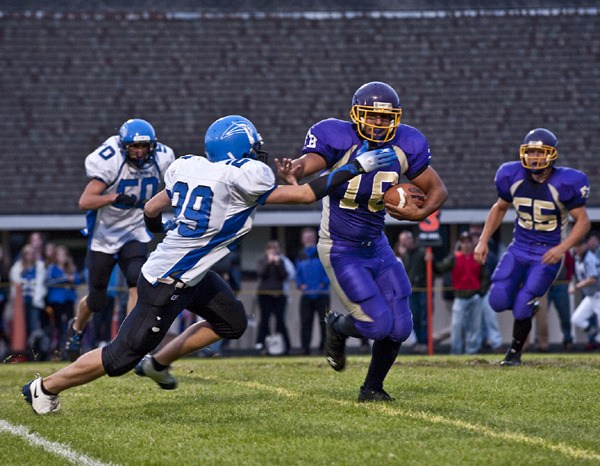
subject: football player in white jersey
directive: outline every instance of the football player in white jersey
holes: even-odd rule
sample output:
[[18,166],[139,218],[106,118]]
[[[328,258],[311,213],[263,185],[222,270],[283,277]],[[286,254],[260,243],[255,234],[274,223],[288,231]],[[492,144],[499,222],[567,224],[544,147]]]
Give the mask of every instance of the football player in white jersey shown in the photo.
[[[57,411],[60,406],[58,395],[63,390],[89,382],[103,375],[119,376],[133,369],[145,355],[156,348],[179,313],[185,308],[205,319],[189,327],[186,331],[166,345],[156,358],[148,358],[141,374],[151,377],[165,389],[175,388],[176,381],[169,373],[168,366],[171,361],[223,338],[238,339],[247,328],[247,317],[243,305],[219,275],[209,269],[229,251],[251,228],[256,206],[264,204],[308,204],[322,198],[354,176],[384,167],[396,159],[395,152],[386,148],[364,153],[353,161],[303,185],[277,186],[272,170],[264,163],[267,154],[261,150],[262,139],[251,122],[244,117],[233,115],[218,120],[209,127],[205,139],[207,158],[190,155],[179,158],[168,169],[165,175],[165,188],[145,204],[144,210],[146,225],[151,232],[167,231],[167,235],[143,266],[138,282],[138,299],[134,308],[124,321],[116,338],[106,346],[90,351],[65,368],[47,377],[38,377],[23,387],[21,391],[36,413],[41,414]],[[163,226],[161,212],[171,207],[175,210],[174,220]]]
[[99,147],[85,158],[86,174],[90,179],[79,199],[80,208],[87,211],[88,253],[87,257],[89,293],[79,301],[76,317],[70,321],[65,351],[72,362],[80,355],[83,330],[94,312],[103,312],[107,303],[107,289],[112,270],[117,262],[125,276],[129,289],[128,314],[138,300],[136,284],[141,268],[147,257],[147,243],[153,238],[144,226],[143,211],[144,204],[158,192],[163,183],[164,174],[167,168],[175,159],[172,149],[158,142],[152,125],[143,119],[130,119],[121,126],[118,135],[111,136]]

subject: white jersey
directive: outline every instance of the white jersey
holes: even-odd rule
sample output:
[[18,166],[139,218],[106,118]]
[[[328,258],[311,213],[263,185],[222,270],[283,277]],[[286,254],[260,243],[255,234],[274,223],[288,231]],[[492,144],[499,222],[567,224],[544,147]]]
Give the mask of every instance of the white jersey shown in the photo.
[[230,160],[213,163],[202,157],[188,155],[178,159],[170,166],[165,175],[165,185],[174,210],[175,226],[170,229],[164,239],[151,254],[142,268],[143,276],[152,284],[161,281],[169,281],[169,276],[192,286],[199,282],[213,265],[227,255],[232,247],[251,229],[257,205],[262,205],[268,196],[276,188],[274,172],[264,163],[251,159]]
[[137,206],[124,208],[113,205],[104,206],[96,210],[89,211],[87,215],[87,226],[90,250],[113,254],[117,253],[125,243],[135,240],[145,243],[149,242],[152,237],[145,227],[143,216],[143,204],[160,190],[166,169],[176,159],[172,149],[162,144],[157,144],[155,160],[148,168],[137,169],[128,164],[118,145],[118,136],[112,136],[93,152],[86,157],[85,162],[86,173],[89,178],[99,180],[105,183],[107,187],[103,194],[116,193],[123,193],[136,196],[138,200]]

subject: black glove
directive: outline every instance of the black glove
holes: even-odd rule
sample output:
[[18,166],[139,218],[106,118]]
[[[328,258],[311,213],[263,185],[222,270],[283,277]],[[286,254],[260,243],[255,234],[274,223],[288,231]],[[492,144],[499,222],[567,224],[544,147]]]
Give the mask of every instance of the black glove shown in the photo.
[[122,193],[120,193],[115,200],[114,202],[113,200],[113,205],[117,204],[122,206],[133,207],[137,202],[137,197],[133,195],[129,195]]

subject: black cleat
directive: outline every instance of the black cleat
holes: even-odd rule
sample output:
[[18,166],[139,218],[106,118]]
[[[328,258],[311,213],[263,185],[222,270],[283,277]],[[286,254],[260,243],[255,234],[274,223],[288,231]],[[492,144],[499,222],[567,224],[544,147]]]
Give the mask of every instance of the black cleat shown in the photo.
[[344,370],[346,361],[345,352],[345,344],[347,337],[335,331],[331,325],[342,315],[329,310],[325,317],[326,330],[325,353],[328,364],[336,371],[340,371]]
[[358,397],[358,402],[378,402],[376,401],[391,402],[396,400],[392,397],[386,392],[382,389],[380,390],[368,389],[361,387]]
[[68,321],[67,338],[65,346],[65,351],[69,360],[73,362],[81,355],[81,351],[83,332],[78,332],[73,329],[73,324],[76,318],[73,318]]
[[519,366],[522,364],[521,361],[521,354],[522,353],[514,351],[511,347],[507,352],[504,358],[499,365],[504,366]]

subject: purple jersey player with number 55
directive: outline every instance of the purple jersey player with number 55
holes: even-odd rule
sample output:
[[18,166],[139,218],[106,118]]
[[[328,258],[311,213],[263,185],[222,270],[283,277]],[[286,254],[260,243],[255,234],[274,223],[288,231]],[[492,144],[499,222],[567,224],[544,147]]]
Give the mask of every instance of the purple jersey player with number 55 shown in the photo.
[[[585,206],[589,193],[589,181],[585,174],[575,169],[553,166],[557,157],[557,139],[553,133],[543,128],[537,128],[527,134],[520,148],[520,162],[509,162],[502,165],[496,173],[495,182],[499,197],[498,201],[492,206],[475,250],[475,258],[483,265],[488,252],[488,241],[500,224],[511,203],[516,212],[513,240],[493,273],[489,299],[491,307],[497,312],[512,309],[514,320],[512,344],[500,365],[505,366],[517,366],[521,364],[521,352],[532,325],[532,317],[538,306],[537,299],[546,293],[558,275],[565,252],[580,241],[591,227]],[[566,234],[569,215],[575,220],[570,233]]]
[[[385,212],[400,220],[420,221],[441,207],[448,195],[444,184],[430,164],[430,153],[428,141],[420,131],[400,122],[402,110],[397,92],[387,84],[380,82],[370,82],[360,87],[354,95],[350,115],[352,122],[328,118],[313,125],[307,133],[302,157],[292,161],[284,159],[282,164],[276,161],[280,177],[290,182],[324,169],[332,170],[353,160],[365,151],[377,148],[392,148],[397,158],[390,166],[352,179],[324,198],[318,246],[318,253],[336,292],[348,313],[343,315],[331,311],[326,317],[326,332],[325,355],[330,366],[338,372],[345,368],[345,343],[348,336],[374,340],[370,365],[357,401],[393,401],[383,387],[383,382],[395,360],[402,342],[408,338],[412,329],[412,318],[408,303],[411,286],[403,266],[396,258],[384,233]],[[413,204],[400,208],[383,203],[383,194],[388,187],[398,182],[401,176],[405,176],[428,195],[425,204],[420,208]]]

